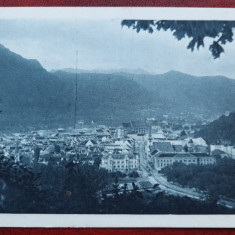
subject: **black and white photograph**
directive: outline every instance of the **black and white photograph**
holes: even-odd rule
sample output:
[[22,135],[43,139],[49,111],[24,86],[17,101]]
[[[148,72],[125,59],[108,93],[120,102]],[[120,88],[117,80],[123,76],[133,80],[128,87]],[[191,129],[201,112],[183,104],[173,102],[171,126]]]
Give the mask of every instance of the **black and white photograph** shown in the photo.
[[111,17],[65,17],[58,15],[54,17],[33,16],[33,8],[30,17],[14,15],[7,17],[0,16],[0,186],[0,214],[86,214],[115,215],[119,214],[142,215],[209,215],[235,215],[235,44],[234,40],[235,26],[235,19],[186,19],[170,17],[160,18],[150,13],[150,18]]

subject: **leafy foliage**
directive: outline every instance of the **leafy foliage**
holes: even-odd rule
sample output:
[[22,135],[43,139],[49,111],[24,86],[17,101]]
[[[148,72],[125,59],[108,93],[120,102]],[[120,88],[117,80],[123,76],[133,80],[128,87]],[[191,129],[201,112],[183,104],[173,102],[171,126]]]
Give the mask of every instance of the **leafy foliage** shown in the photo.
[[134,29],[137,33],[141,30],[148,31],[149,33],[153,33],[155,29],[156,30],[160,31],[161,29],[165,31],[170,30],[173,34],[173,35],[178,41],[186,37],[190,38],[191,40],[188,45],[187,48],[193,51],[196,47],[198,50],[201,46],[204,47],[204,39],[207,37],[215,39],[209,47],[209,49],[213,55],[214,59],[219,58],[224,51],[222,45],[224,45],[228,42],[233,42],[233,28],[235,28],[235,21],[182,21],[162,20],[158,21],[154,20],[123,20],[121,24],[130,28]]
[[106,197],[104,198],[100,207],[99,213],[106,214],[106,213],[111,214],[227,214],[234,213],[234,211],[217,205],[214,201],[199,201],[186,197],[178,197],[171,195],[166,195],[165,193],[161,192],[152,195],[146,192],[142,193],[137,191],[134,188],[131,193],[126,193],[120,194],[116,197]]
[[224,158],[222,159],[218,159],[216,164],[203,166],[199,165],[186,165],[182,163],[175,163],[171,166],[168,166],[162,169],[162,173],[166,176],[168,181],[172,181],[188,187],[195,188],[205,191],[211,196],[219,198],[221,196],[226,196],[235,199],[235,159]]
[[201,137],[205,139],[209,144],[225,144],[234,145],[235,143],[235,112],[231,112],[229,116],[222,116],[218,119],[205,126],[205,127],[196,133],[195,134],[196,137]]
[[6,183],[6,189],[4,193],[5,200],[4,200],[1,212],[16,213],[93,213],[97,212],[98,200],[99,193],[107,184],[109,177],[108,173],[104,170],[96,167],[84,164],[76,164],[72,163],[56,165],[51,164],[45,165],[40,163],[36,166],[35,161],[32,165],[25,166],[14,162],[14,159],[9,160],[4,157],[1,157],[0,168],[0,179]]
[[4,206],[2,212],[15,213],[22,213],[26,211],[29,213],[36,212],[40,212],[41,208],[43,210],[42,200],[43,195],[43,191],[40,190],[37,186],[37,181],[39,177],[39,174],[33,173],[31,169],[19,164],[20,163],[15,163],[13,159],[6,159],[1,156],[0,163],[0,178],[4,181],[6,185]]
[[[7,159],[2,156],[0,160],[0,183],[6,185],[5,189],[0,192],[5,197],[0,206],[0,212],[5,213],[84,213],[92,214],[101,213],[116,214],[114,213],[134,214],[156,214],[173,213],[182,214],[225,213],[229,214],[235,212],[222,206],[216,205],[215,201],[198,201],[187,198],[183,198],[167,195],[160,192],[156,194],[147,190],[143,191],[133,182],[132,189],[128,189],[126,183],[121,187],[118,182],[118,176],[111,180],[111,176],[106,170],[100,169],[95,166],[84,164],[77,164],[70,162],[63,164],[51,164],[45,165],[32,163],[26,166],[19,163],[15,163],[14,159]],[[221,171],[230,170],[233,175],[235,167],[232,164],[228,170],[229,164],[226,163],[220,167]],[[107,189],[111,182],[112,187],[109,191]],[[153,187],[156,189],[157,185]]]

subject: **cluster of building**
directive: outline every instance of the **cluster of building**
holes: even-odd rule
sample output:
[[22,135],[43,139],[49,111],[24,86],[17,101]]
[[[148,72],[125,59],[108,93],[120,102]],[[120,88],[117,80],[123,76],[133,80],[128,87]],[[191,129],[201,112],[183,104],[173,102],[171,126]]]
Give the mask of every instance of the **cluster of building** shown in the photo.
[[214,164],[216,161],[216,156],[209,154],[209,147],[206,143],[202,138],[187,138],[183,140],[163,140],[165,141],[155,139],[154,141],[151,139],[147,141],[146,149],[148,160],[158,171],[167,166],[172,165],[176,162],[187,164],[194,164],[201,165]]
[[[232,157],[233,155],[230,147],[228,151],[228,147],[224,148],[216,146],[208,146],[205,140],[201,138],[193,138],[194,132],[190,126],[186,124],[182,125],[186,127],[185,129],[177,130],[173,130],[166,121],[158,122],[155,120],[149,120],[152,125],[147,125],[146,122],[141,121],[137,122],[124,123],[123,127],[124,129],[124,133],[128,133],[135,139],[134,135],[137,135],[142,143],[144,143],[144,153],[142,154],[146,162],[159,171],[164,167],[172,165],[176,162],[183,163],[187,165],[191,164],[200,165],[205,165],[212,164],[216,163],[216,159],[218,156],[223,157]],[[227,149],[227,152],[222,151],[222,149],[226,151]],[[232,153],[229,155],[225,153]]]
[[57,164],[68,161],[79,162],[93,164],[98,157],[100,160],[100,167],[107,169],[110,172],[120,171],[125,173],[140,170],[140,162],[143,164],[149,164],[159,171],[163,168],[178,162],[186,164],[199,164],[204,165],[216,163],[216,156],[227,157],[235,157],[234,147],[226,148],[223,146],[208,146],[206,142],[201,138],[194,138],[189,128],[185,128],[189,131],[181,130],[173,130],[166,121],[159,122],[155,120],[149,119],[146,121],[141,120],[127,122],[116,128],[102,125],[95,125],[89,126],[81,125],[75,130],[65,130],[61,128],[57,130],[43,130],[10,135],[3,135],[0,139],[0,156],[11,158],[24,164],[31,164],[35,156],[35,148],[40,149],[40,153],[38,157],[38,162],[42,164],[46,164],[50,163]]
[[[126,138],[120,138],[120,130],[117,128],[109,128],[105,126],[97,126],[95,127],[87,127],[74,130],[65,130],[60,128],[54,131],[50,130],[40,130],[22,134],[4,135],[0,138],[0,156],[4,156],[6,158],[10,158],[17,162],[22,162],[22,164],[33,164],[35,157],[35,148],[39,149],[40,151],[37,162],[43,164],[47,164],[51,163],[56,164],[61,164],[61,162],[69,162],[69,161],[93,164],[98,157],[101,161],[100,166],[106,168],[109,172],[117,171],[130,172],[135,170],[139,170],[139,157],[135,150],[135,143],[134,139],[128,137]],[[106,159],[108,159],[108,163],[106,165]]]

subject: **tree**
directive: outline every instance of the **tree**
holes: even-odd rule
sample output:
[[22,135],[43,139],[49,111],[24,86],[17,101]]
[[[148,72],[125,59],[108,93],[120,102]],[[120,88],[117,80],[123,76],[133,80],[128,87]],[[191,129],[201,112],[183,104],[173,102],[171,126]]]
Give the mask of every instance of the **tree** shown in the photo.
[[44,192],[38,188],[38,179],[40,175],[38,173],[34,173],[31,169],[7,158],[1,158],[0,163],[0,179],[5,183],[4,190],[4,200],[1,212],[16,213],[23,213],[27,211],[29,213],[37,213],[41,210],[42,212],[44,209],[43,202],[44,204]]
[[165,31],[169,30],[172,32],[176,39],[180,40],[186,37],[190,38],[191,40],[186,48],[193,52],[196,46],[198,50],[201,46],[204,47],[204,39],[207,37],[214,39],[212,43],[210,44],[209,49],[213,55],[214,59],[219,58],[221,54],[224,50],[222,45],[224,45],[228,42],[233,42],[233,28],[235,28],[235,21],[184,21],[162,20],[123,20],[121,24],[122,26],[126,26],[133,29],[138,33],[142,30],[152,33],[156,30],[160,31],[161,29]]
[[36,167],[37,165],[39,160],[40,154],[40,149],[37,145],[34,149],[34,157],[33,164],[36,169]]
[[119,189],[118,179],[117,175],[114,180],[113,188],[113,192],[115,196],[116,199],[119,195],[120,187]]
[[127,183],[126,183],[122,186],[123,194],[126,195],[127,193]]
[[99,156],[97,156],[94,161],[94,162],[93,166],[98,169],[99,169],[101,162],[101,157]]
[[138,172],[137,171],[133,171],[129,173],[129,177],[134,178],[138,178],[139,176]]
[[57,154],[61,152],[61,149],[59,145],[57,144],[55,144],[54,147],[55,154],[56,152]]

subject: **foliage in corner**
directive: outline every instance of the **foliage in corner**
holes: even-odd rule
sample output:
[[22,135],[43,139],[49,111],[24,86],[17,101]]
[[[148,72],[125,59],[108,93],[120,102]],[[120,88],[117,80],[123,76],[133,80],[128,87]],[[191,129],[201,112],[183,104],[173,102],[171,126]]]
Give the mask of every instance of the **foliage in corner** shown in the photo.
[[224,51],[223,45],[224,45],[228,42],[233,42],[233,28],[235,28],[235,21],[184,21],[162,20],[157,21],[155,20],[123,20],[121,23],[122,26],[126,26],[133,29],[138,33],[142,30],[152,33],[156,30],[160,31],[161,29],[165,31],[170,30],[173,34],[176,39],[180,40],[186,37],[190,38],[191,40],[186,48],[194,52],[195,46],[198,50],[201,46],[204,47],[204,39],[207,37],[214,39],[209,48],[214,58],[215,59],[219,58]]

